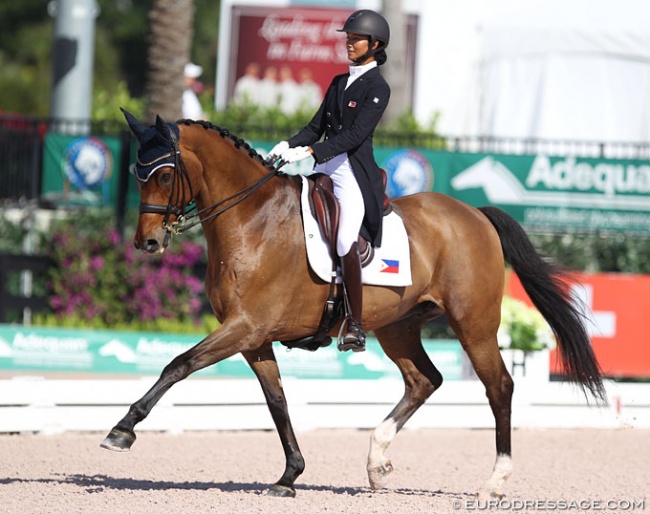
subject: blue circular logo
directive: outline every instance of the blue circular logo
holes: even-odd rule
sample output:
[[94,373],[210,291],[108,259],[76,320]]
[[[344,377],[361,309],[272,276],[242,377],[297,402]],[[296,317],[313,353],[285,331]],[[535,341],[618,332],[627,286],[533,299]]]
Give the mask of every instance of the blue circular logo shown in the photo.
[[75,187],[81,190],[89,189],[98,186],[109,177],[112,167],[112,155],[109,149],[102,140],[93,136],[75,139],[71,142],[66,149],[64,159],[64,165],[65,175]]
[[387,174],[387,193],[390,198],[395,198],[421,192],[431,191],[433,186],[434,178],[433,168],[427,158],[422,154],[414,150],[406,149],[408,150],[400,150],[390,154],[384,163],[384,168]]

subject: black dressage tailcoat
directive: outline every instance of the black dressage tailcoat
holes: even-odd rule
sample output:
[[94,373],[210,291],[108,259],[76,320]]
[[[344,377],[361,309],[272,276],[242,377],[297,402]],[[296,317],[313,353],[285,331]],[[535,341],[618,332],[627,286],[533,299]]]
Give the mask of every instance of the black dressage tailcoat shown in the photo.
[[[316,163],[322,163],[346,151],[363,196],[365,211],[362,233],[375,247],[381,246],[383,205],[383,185],[380,170],[374,158],[372,141],[375,128],[387,106],[390,95],[390,88],[379,72],[379,68],[375,66],[354,81],[347,90],[345,88],[349,74],[337,75],[328,88],[321,106],[307,126],[294,136],[288,140],[290,147],[303,146],[311,146]],[[324,140],[317,142],[324,136]]]

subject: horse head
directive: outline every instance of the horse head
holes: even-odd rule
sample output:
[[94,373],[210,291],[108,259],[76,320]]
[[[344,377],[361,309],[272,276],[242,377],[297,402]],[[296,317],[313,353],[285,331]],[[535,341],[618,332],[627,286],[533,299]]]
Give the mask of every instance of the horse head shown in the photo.
[[130,129],[139,142],[139,146],[134,174],[139,183],[141,196],[139,209],[140,213],[134,241],[135,247],[149,253],[162,253],[169,243],[175,222],[183,215],[187,206],[193,199],[192,186],[187,171],[180,158],[179,138],[180,132],[177,124],[167,122],[158,115],[154,125],[147,127],[126,110],[122,109]]

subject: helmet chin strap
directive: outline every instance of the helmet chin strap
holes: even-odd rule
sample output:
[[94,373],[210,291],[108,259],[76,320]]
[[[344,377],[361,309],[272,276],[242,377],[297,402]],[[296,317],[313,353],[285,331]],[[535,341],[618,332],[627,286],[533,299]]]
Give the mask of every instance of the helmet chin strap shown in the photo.
[[372,56],[380,49],[379,45],[376,49],[373,49],[374,44],[378,41],[373,36],[369,36],[369,48],[367,52],[362,56],[352,61],[357,65],[359,65],[367,59]]

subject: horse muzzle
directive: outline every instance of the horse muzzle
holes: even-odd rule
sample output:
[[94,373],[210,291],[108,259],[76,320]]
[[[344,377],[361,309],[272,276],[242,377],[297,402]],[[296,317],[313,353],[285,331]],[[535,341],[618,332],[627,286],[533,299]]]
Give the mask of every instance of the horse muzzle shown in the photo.
[[146,234],[145,234],[140,230],[137,231],[134,240],[134,244],[135,248],[150,254],[163,253],[169,244],[172,234],[168,231],[160,228]]

